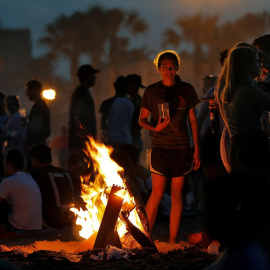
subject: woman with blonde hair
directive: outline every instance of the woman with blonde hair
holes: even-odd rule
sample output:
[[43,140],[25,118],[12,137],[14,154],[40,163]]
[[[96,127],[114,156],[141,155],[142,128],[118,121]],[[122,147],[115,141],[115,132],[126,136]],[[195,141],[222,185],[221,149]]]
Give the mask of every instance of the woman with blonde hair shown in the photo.
[[226,125],[231,139],[230,154],[231,171],[237,171],[245,169],[265,168],[270,165],[270,156],[268,150],[268,142],[266,134],[263,132],[260,120],[264,110],[270,110],[270,97],[255,85],[254,78],[260,75],[260,66],[259,54],[256,47],[250,46],[241,46],[232,48],[228,56],[227,61],[221,74],[222,75],[215,93],[215,97],[220,109],[221,114]]
[[[171,196],[172,202],[170,216],[170,238],[169,242],[172,244],[176,243],[177,236],[181,218],[183,205],[182,194],[186,172],[189,171],[190,166],[193,162],[195,171],[200,167],[200,158],[197,123],[195,112],[195,106],[198,104],[199,100],[193,86],[188,83],[181,81],[180,77],[176,74],[180,66],[180,57],[175,51],[167,50],[158,54],[154,61],[157,71],[161,74],[162,80],[155,83],[147,87],[144,93],[140,112],[139,123],[142,127],[151,131],[151,143],[150,166],[152,181],[152,191],[147,203],[146,209],[149,220],[150,228],[153,227],[158,211],[159,205],[166,190],[167,181],[171,178]],[[159,114],[158,103],[169,103],[169,113],[162,118]],[[187,126],[187,119],[189,120],[195,147],[192,159]],[[148,119],[151,114],[150,122]]]

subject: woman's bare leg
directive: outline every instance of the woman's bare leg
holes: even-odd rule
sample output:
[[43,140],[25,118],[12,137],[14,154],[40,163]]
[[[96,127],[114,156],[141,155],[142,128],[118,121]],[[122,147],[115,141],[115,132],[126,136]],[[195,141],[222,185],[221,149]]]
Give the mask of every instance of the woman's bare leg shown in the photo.
[[159,205],[165,192],[166,188],[167,181],[167,177],[152,173],[151,172],[152,184],[152,191],[146,205],[146,211],[148,216],[150,228],[151,231],[155,221],[158,211]]
[[185,176],[180,176],[182,177],[176,177],[172,178],[171,187],[171,198],[172,200],[170,218],[170,237],[169,242],[170,244],[174,244],[176,243],[176,239],[178,232],[180,224],[182,214],[183,204],[183,198],[182,198],[184,182]]

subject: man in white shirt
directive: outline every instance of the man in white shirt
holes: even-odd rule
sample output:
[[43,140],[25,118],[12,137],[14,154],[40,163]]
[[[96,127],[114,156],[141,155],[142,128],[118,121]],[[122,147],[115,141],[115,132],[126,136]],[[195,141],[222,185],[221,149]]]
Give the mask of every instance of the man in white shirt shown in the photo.
[[5,228],[9,229],[9,227],[20,230],[42,230],[42,203],[41,194],[38,186],[30,174],[23,172],[24,160],[23,154],[17,149],[10,149],[6,154],[4,160],[4,172],[7,177],[2,180],[0,184],[0,203],[3,204],[4,199],[10,208],[10,210],[7,217],[0,215],[1,229],[0,231],[5,232]]
[[128,83],[127,79],[123,76],[119,76],[114,84],[115,92],[116,93],[114,97],[106,100],[103,102],[99,111],[102,113],[102,124],[103,133],[106,134],[105,142],[106,144],[115,145],[132,144],[131,129],[131,123],[135,107],[132,101],[127,97]]
[[114,84],[115,89],[116,93],[116,97],[112,104],[110,108],[109,114],[108,125],[108,142],[112,144],[132,144],[131,129],[131,122],[134,111],[134,105],[132,101],[128,97],[127,99],[128,82],[126,78],[122,76],[119,76]]

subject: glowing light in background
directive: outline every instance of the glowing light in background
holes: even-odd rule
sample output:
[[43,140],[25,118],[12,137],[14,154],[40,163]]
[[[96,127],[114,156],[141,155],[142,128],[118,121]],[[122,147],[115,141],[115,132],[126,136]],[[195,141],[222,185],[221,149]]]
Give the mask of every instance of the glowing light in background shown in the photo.
[[43,98],[47,99],[48,100],[54,100],[56,96],[56,91],[53,89],[46,89],[48,90],[43,90],[42,93]]

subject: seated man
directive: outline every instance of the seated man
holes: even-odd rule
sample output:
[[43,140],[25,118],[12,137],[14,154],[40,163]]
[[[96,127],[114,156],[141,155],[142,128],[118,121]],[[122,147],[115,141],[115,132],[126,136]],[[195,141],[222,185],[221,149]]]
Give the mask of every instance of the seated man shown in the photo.
[[75,223],[75,217],[74,213],[70,211],[70,207],[74,206],[74,186],[71,178],[68,172],[61,168],[56,167],[51,164],[52,160],[51,149],[47,145],[41,144],[37,144],[32,146],[30,152],[33,168],[34,168],[33,177],[37,183],[40,189],[42,197],[42,204],[43,226],[47,228],[61,228],[68,227]]
[[8,216],[0,215],[1,228],[2,232],[5,232],[6,228],[13,228],[21,230],[42,230],[42,203],[41,194],[38,186],[30,174],[23,172],[24,160],[23,154],[17,149],[10,149],[6,154],[4,160],[4,172],[7,177],[2,180],[0,184],[0,201],[3,206],[4,201],[10,208],[8,212]]

